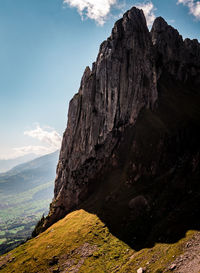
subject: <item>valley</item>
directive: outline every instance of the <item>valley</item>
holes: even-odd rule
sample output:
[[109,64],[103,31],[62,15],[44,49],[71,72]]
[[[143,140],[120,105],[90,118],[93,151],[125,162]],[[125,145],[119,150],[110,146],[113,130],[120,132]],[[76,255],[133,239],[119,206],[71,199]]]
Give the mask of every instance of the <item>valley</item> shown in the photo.
[[[200,45],[197,39],[183,39],[177,30],[161,17],[155,19],[149,32],[144,12],[136,7],[132,7],[115,23],[110,35],[101,45],[96,59],[91,68],[87,66],[83,74],[79,90],[69,102],[67,126],[63,136],[58,160],[58,151],[17,166],[6,173],[0,175],[0,255],[0,273],[162,273],[166,272],[185,273],[200,273],[200,267],[200,178]],[[60,138],[54,131],[48,138],[48,144],[52,136],[60,142]],[[43,139],[40,128],[38,139]]]
[[54,184],[53,180],[55,175],[56,163],[58,156],[58,152],[38,158],[32,161],[19,165],[6,173],[0,174],[0,248],[0,253],[2,254],[12,249],[29,238],[36,224],[40,218],[48,212],[49,206],[53,196],[53,190]]

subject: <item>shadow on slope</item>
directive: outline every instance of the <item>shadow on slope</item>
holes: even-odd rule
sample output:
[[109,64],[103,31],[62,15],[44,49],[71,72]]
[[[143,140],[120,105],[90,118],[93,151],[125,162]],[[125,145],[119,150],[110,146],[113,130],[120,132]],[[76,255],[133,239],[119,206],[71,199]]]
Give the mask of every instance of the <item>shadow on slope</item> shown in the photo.
[[96,272],[103,273],[120,272],[118,273],[129,272],[136,272],[140,266],[145,267],[147,272],[171,272],[170,267],[172,262],[177,258],[185,251],[192,250],[186,246],[193,244],[191,243],[200,238],[200,233],[195,231],[188,232],[185,238],[173,245],[163,244],[157,244],[151,249],[144,249],[138,252],[135,251],[122,241],[111,234],[108,229],[98,217],[83,210],[79,210],[68,214],[65,218],[59,221],[38,236],[8,253],[0,258],[0,269],[2,273],[12,273],[21,272],[25,273],[46,272],[68,272],[91,273]]
[[159,105],[155,111],[147,110],[143,110],[140,115],[135,126],[131,128],[127,128],[119,142],[120,143],[107,166],[107,170],[101,173],[95,181],[91,181],[89,198],[79,207],[97,215],[109,228],[110,232],[136,250],[148,247],[152,247],[156,242],[169,243],[173,243],[184,237],[186,232],[191,229],[200,230],[200,224],[199,218],[200,212],[200,168],[199,164],[200,158],[200,94],[196,92],[189,85],[186,87],[180,84],[175,83],[169,78],[165,77],[165,79],[161,79],[159,85]]
[[[200,127],[200,96],[189,87],[186,88],[168,79],[164,79],[159,86],[159,105],[155,111],[147,110],[142,111],[134,127],[126,129],[119,139],[119,143],[107,165],[107,169],[102,171],[94,181],[90,181],[89,198],[75,209],[82,209],[71,213],[59,221],[35,238],[4,256],[0,258],[0,265],[4,273],[17,272],[72,272],[136,272],[140,266],[147,267],[147,272],[170,272],[170,266],[188,247],[188,243],[193,245],[200,232],[192,231],[185,233],[189,230],[200,230],[199,216],[200,210],[199,156],[200,152]],[[167,86],[162,83],[167,82]]]

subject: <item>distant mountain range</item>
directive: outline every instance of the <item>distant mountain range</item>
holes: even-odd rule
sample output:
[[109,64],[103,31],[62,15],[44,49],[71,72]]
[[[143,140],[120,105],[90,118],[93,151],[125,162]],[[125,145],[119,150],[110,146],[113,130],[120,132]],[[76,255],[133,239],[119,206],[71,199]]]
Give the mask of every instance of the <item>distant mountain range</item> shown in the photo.
[[40,157],[28,162],[19,165],[13,168],[8,172],[0,174],[0,253],[6,252],[25,240],[29,236],[30,236],[35,225],[41,216],[47,212],[49,205],[53,196],[54,181],[56,172],[56,167],[59,153],[57,150],[56,152]]
[[[182,39],[181,35],[161,17],[155,19],[150,33],[142,11],[134,7],[123,15],[115,24],[110,37],[101,44],[99,53],[91,69],[87,67],[83,75],[79,91],[74,96],[69,105],[67,128],[63,135],[62,144],[55,183],[54,195],[49,214],[35,228],[34,235],[40,235],[24,247],[22,257],[9,265],[4,272],[9,273],[12,266],[22,264],[18,272],[26,270],[34,273],[37,265],[38,272],[156,272],[200,272],[200,264],[199,253],[200,232],[196,233],[187,246],[194,245],[191,249],[184,248],[183,238],[188,238],[188,230],[200,231],[200,117],[200,45],[198,40]],[[109,238],[108,231],[126,245],[118,245]],[[97,228],[98,218],[101,222],[101,227]],[[156,245],[158,251],[152,255]],[[23,257],[28,251],[30,256]],[[170,254],[170,243],[173,248]],[[19,248],[16,252],[22,252]]]
[[58,157],[58,151],[55,152],[41,157],[40,157],[28,162],[19,165],[13,168],[9,171],[0,175],[0,192],[4,192],[6,194],[13,194],[20,193],[27,190],[31,189],[34,187],[41,185],[41,183],[47,182],[55,178],[55,174]]
[[38,157],[34,154],[29,154],[24,156],[23,156],[12,159],[1,159],[0,162],[0,173],[5,172],[6,172],[12,168],[20,164],[27,162],[36,158]]

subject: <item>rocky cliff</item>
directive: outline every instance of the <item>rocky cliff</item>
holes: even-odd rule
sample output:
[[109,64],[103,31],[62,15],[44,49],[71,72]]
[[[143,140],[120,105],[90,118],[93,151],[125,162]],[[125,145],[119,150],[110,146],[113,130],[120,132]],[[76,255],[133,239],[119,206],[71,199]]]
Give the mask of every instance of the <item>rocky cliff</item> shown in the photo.
[[[55,183],[55,193],[49,214],[43,223],[37,227],[37,231],[45,229],[74,209],[81,208],[95,213],[108,224],[113,232],[125,238],[129,238],[129,243],[137,243],[141,246],[140,234],[146,242],[148,238],[150,242],[156,233],[157,239],[164,241],[162,231],[170,226],[165,239],[172,238],[171,233],[182,226],[184,232],[188,223],[197,228],[199,224],[195,220],[198,211],[197,204],[199,188],[199,166],[200,84],[200,45],[197,40],[182,39],[177,30],[170,26],[160,17],[155,20],[151,32],[148,30],[143,12],[134,7],[124,14],[123,18],[116,22],[109,38],[101,44],[97,59],[91,69],[87,67],[82,78],[79,91],[72,99],[69,106],[67,129],[64,134],[57,170],[57,175]],[[195,205],[192,217],[190,210]],[[152,226],[156,230],[151,233]],[[191,218],[184,222],[185,217]]]

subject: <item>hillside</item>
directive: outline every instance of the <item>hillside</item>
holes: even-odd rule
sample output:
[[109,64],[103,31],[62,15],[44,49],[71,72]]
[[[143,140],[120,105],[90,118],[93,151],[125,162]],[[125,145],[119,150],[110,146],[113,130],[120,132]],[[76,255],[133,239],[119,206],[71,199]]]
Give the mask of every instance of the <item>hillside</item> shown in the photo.
[[198,264],[200,260],[198,255],[199,251],[199,245],[193,244],[200,241],[200,233],[195,231],[188,231],[185,238],[182,239],[174,244],[164,244],[158,243],[150,249],[146,248],[137,252],[129,246],[111,234],[108,228],[96,215],[88,213],[83,210],[79,210],[70,214],[55,224],[46,231],[38,236],[0,258],[0,271],[3,273],[12,273],[21,272],[25,273],[69,272],[73,273],[78,272],[86,273],[137,272],[137,270],[142,268],[146,272],[155,273],[164,272],[179,272],[197,273],[194,261]]
[[87,67],[83,75],[79,91],[70,101],[67,127],[63,137],[58,164],[53,198],[48,215],[40,220],[34,231],[34,238],[1,258],[2,272],[109,272],[142,272],[156,273],[163,272],[196,273],[200,272],[200,231],[200,141],[200,43],[196,40],[185,39],[161,17],[156,18],[150,32],[147,27],[143,11],[133,7],[116,22],[108,39],[101,44],[98,56],[91,69]]
[[21,156],[23,157],[18,157],[14,159],[0,159],[0,173],[9,171],[9,170],[18,165],[21,164],[25,163],[36,158],[37,157],[33,154],[28,154],[30,155]]
[[[165,231],[165,225],[175,221],[178,226],[171,226],[168,231],[170,235],[160,234],[160,240],[172,240],[173,232],[177,230],[184,234],[189,224],[195,228],[199,228],[200,223],[196,221],[199,210],[199,191],[200,117],[200,45],[197,40],[183,39],[181,35],[162,18],[158,17],[155,21],[150,32],[147,27],[143,11],[133,7],[123,15],[121,19],[116,22],[108,39],[101,44],[98,56],[91,69],[87,66],[82,78],[79,91],[72,99],[69,106],[67,127],[63,137],[55,183],[54,198],[48,215],[40,230],[44,230],[73,210],[79,208],[84,208],[96,214],[104,221],[111,226],[113,230],[125,239],[138,238],[138,247],[143,247],[140,239],[141,233],[144,241],[154,241],[154,234],[148,234],[155,230],[155,221],[159,232]],[[133,206],[141,206],[139,214]],[[109,217],[113,214],[117,215],[115,221]],[[136,226],[142,226],[144,230],[139,230]],[[148,225],[148,231],[145,230]]]
[[58,164],[53,201],[50,207],[50,211],[44,222],[38,227],[36,233],[44,230],[73,210],[82,208],[89,212],[96,214],[109,228],[113,234],[133,247],[138,250],[144,247],[151,247],[156,242],[173,243],[182,238],[189,229],[200,229],[199,215],[200,211],[199,185],[200,171],[200,46],[197,40],[182,39],[181,35],[162,18],[158,17],[153,24],[151,32],[148,30],[143,12],[133,7],[122,16],[115,24],[110,37],[101,44],[98,56],[91,70],[87,67],[82,78],[79,91],[70,102],[67,127],[63,137],[62,145]]
[[56,165],[58,158],[58,150],[57,152],[47,155],[41,157],[17,166],[9,171],[0,175],[0,242],[0,252],[1,254],[13,248],[20,243],[26,240],[31,234],[37,221],[38,221],[42,214],[47,213],[53,194],[53,189],[54,185],[53,181],[55,177]]

